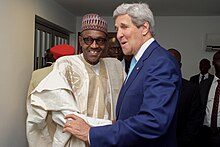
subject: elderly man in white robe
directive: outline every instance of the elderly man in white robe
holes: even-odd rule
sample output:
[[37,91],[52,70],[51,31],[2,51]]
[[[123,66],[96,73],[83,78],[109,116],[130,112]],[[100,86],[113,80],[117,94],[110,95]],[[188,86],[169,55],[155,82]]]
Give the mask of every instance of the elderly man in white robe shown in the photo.
[[[62,57],[56,61],[52,71],[39,84],[31,93],[27,101],[27,111],[28,113],[26,125],[27,131],[27,136],[29,147],[74,147],[84,147],[88,145],[67,132],[63,133],[63,127],[66,122],[64,117],[69,114],[74,114],[82,118],[92,126],[95,126],[111,124],[115,118],[115,109],[118,95],[124,80],[125,73],[121,64],[117,59],[111,58],[101,58],[101,54],[105,50],[107,37],[107,22],[97,14],[88,14],[83,17],[81,30],[81,34],[79,37],[79,41],[82,48],[82,54]],[[51,112],[53,121],[56,123],[56,129],[51,139],[48,129],[49,125],[46,120],[49,112]]]

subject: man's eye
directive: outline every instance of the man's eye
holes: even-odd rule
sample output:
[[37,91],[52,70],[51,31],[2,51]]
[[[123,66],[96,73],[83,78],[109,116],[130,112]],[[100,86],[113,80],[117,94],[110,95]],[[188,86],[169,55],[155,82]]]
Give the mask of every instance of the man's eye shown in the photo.
[[85,38],[85,41],[89,41],[89,42],[93,40],[90,38]]
[[97,39],[98,42],[104,42],[104,39]]
[[105,39],[101,38],[97,39],[97,43],[98,42],[102,43],[105,42]]

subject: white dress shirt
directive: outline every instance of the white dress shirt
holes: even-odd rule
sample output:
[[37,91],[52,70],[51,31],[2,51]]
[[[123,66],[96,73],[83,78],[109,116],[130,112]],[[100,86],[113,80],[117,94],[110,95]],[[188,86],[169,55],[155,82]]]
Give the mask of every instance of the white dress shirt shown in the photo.
[[[204,120],[204,123],[203,124],[209,127],[210,127],[211,121],[211,117],[213,105],[214,101],[215,93],[216,88],[218,84],[217,80],[219,80],[219,77],[218,79],[215,75],[211,86],[209,92],[207,103],[206,108],[206,112]],[[217,123],[217,127],[220,127],[220,104],[218,107],[218,112]]]

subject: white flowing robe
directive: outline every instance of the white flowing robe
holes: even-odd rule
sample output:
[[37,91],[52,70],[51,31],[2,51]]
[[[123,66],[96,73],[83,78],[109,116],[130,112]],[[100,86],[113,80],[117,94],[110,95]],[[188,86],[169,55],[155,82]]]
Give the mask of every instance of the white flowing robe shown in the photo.
[[[82,60],[82,55],[75,55],[73,56],[66,56],[61,58],[57,60],[55,64],[52,72],[42,80],[39,84],[31,93],[28,97],[27,102],[27,109],[28,115],[26,123],[26,131],[29,147],[82,147],[86,146],[85,143],[71,135],[70,133],[62,133],[63,126],[66,121],[64,118],[67,114],[74,114],[79,116],[92,126],[96,126],[105,125],[111,124],[113,119],[115,119],[115,109],[118,96],[119,92],[124,80],[125,73],[121,64],[117,59],[111,58],[105,58],[101,59],[105,66],[107,73],[108,81],[107,79],[108,89],[106,100],[110,103],[111,116],[107,116],[111,120],[87,117],[87,104],[89,96],[89,82],[91,82],[84,63]],[[48,124],[46,120],[48,115],[48,112],[52,112],[52,117],[53,121],[57,124],[55,132],[52,139],[50,136],[48,128]]]

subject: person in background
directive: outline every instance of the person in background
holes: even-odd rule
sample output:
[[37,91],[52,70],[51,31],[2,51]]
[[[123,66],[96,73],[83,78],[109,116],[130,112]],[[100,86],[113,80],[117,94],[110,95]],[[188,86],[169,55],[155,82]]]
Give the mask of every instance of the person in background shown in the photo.
[[120,61],[121,61],[122,64],[127,75],[129,70],[129,69],[132,56],[126,55],[125,56],[120,45],[119,40],[118,42],[117,38],[113,37],[111,38],[110,38],[108,42],[109,44],[107,52],[107,57],[111,57],[116,58]]
[[114,124],[110,125],[96,127],[88,125],[86,122],[74,114],[66,116],[67,121],[63,129],[64,132],[69,132],[80,139],[90,144],[91,147],[110,147],[114,146],[121,147],[135,146],[140,147],[176,147],[176,113],[177,105],[180,93],[181,81],[181,74],[179,65],[175,59],[169,53],[166,49],[162,48],[154,38],[154,31],[153,33],[154,21],[153,14],[146,3],[133,3],[131,4],[123,3],[115,9],[113,15],[115,22],[115,26],[117,33],[117,38],[119,41],[125,55],[133,55],[128,75],[121,89],[117,103],[116,112],[116,121]]
[[204,118],[203,125],[201,133],[200,143],[199,147],[220,147],[220,115],[219,102],[220,86],[219,82],[220,76],[220,51],[217,51],[213,56],[213,58],[212,63],[215,69],[215,74],[213,77],[205,79],[204,81],[200,83],[200,93],[202,101],[203,106]]
[[28,97],[29,97],[31,93],[44,78],[52,71],[54,62],[60,57],[70,55],[74,55],[75,53],[75,48],[67,44],[62,44],[49,48],[51,49],[47,50],[45,55],[46,63],[49,63],[43,68],[41,68],[33,71],[31,80],[30,81],[28,92]]
[[121,48],[119,41],[114,37],[113,37],[108,40],[108,44],[107,57],[112,57],[116,58],[120,61],[122,61],[124,58],[124,54]]
[[47,49],[45,52],[45,66],[43,67],[47,67],[52,65],[55,61],[55,60],[52,53],[51,53],[50,49]]
[[[202,106],[199,88],[199,85],[198,85],[187,80],[183,78],[182,79],[181,95],[178,107],[177,126],[177,141],[178,147],[197,147],[198,143],[198,135],[203,123],[203,119]],[[175,57],[179,64],[181,69],[182,64],[181,61],[181,56],[180,52],[175,49],[172,48],[167,50]]]
[[198,84],[205,79],[209,78],[213,78],[213,75],[209,73],[209,71],[211,67],[210,61],[208,59],[204,58],[200,61],[199,66],[200,73],[195,75],[191,77],[190,76],[190,81],[195,83]]
[[[105,20],[97,14],[87,14],[83,17],[81,31],[79,38],[83,53],[78,55],[67,56],[59,58],[54,64],[52,72],[42,80],[40,84],[32,91],[30,99],[30,104],[28,108],[27,127],[27,134],[29,145],[29,147],[84,147],[88,145],[67,132],[63,133],[62,129],[66,121],[63,116],[70,114],[74,114],[82,118],[92,126],[96,126],[108,124],[112,124],[112,120],[115,120],[115,109],[118,95],[124,80],[124,72],[121,62],[114,58],[101,58],[101,54],[105,50],[107,41],[107,24]],[[56,124],[56,130],[53,139],[47,138],[48,131],[47,126],[49,125],[44,122],[50,110],[51,111],[53,120]]]

